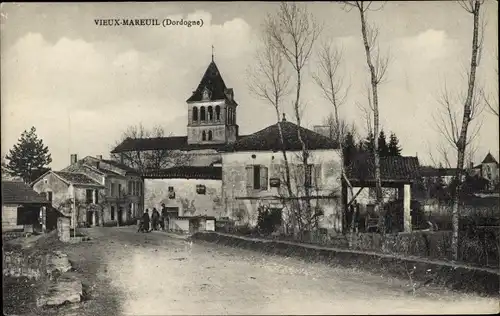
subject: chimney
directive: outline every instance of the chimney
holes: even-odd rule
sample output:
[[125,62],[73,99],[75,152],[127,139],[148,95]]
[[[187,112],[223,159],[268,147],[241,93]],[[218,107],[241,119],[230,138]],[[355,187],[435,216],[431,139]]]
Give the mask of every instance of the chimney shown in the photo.
[[474,165],[472,161],[470,163],[470,169],[472,170],[474,167]]
[[282,115],[282,121],[285,122],[286,120],[286,116],[284,112]]
[[102,160],[102,155],[97,155],[96,157],[98,160]]
[[71,154],[70,157],[70,164],[75,164],[77,161],[77,154]]

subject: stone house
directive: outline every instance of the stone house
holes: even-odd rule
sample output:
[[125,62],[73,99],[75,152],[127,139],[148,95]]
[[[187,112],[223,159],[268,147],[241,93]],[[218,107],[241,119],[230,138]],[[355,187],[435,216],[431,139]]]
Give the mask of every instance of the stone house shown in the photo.
[[101,204],[105,210],[103,213],[103,223],[120,225],[133,222],[142,215],[144,208],[143,179],[138,171],[124,164],[114,160],[104,159],[100,155],[96,157],[88,156],[78,161],[75,153],[71,158],[71,164],[62,170],[66,172],[79,172],[85,174],[103,185],[105,189],[99,198]]
[[470,175],[476,175],[488,180],[489,184],[489,189],[492,190],[499,182],[499,164],[490,152],[489,152],[480,164],[475,166],[471,163],[469,170]]
[[102,182],[99,182],[82,173],[76,172],[53,171],[51,170],[42,175],[31,184],[34,190],[40,194],[44,195],[54,208],[66,216],[71,217],[71,227],[75,227],[75,224],[80,226],[91,225],[91,226],[101,222],[104,216],[105,211],[99,207],[99,197],[104,195],[105,187]]
[[[295,197],[303,203],[305,198],[305,185],[309,187],[312,208],[320,213],[318,226],[333,233],[342,232],[341,177],[342,154],[338,144],[331,139],[287,121],[284,117],[282,122],[277,123],[255,133],[242,138],[222,149],[222,198],[226,216],[242,224],[256,225],[259,209],[264,208],[281,211],[282,217],[286,222],[288,218],[287,213],[290,208],[291,200],[284,182],[285,166],[279,129],[278,124],[280,124],[285,141],[285,149],[290,171],[291,184]],[[305,171],[301,158],[302,154],[302,147],[298,137],[299,130],[309,153],[309,165]]]
[[43,227],[46,208],[50,206],[50,202],[45,199],[45,197],[37,193],[28,185],[21,181],[6,181],[2,180],[2,232],[10,231],[23,230],[29,232],[36,230],[41,231]]

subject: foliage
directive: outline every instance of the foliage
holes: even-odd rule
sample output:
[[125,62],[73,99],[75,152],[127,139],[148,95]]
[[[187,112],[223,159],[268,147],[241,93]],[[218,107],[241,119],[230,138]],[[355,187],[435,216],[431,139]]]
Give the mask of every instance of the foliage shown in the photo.
[[396,133],[391,133],[390,138],[390,140],[388,146],[388,156],[401,156],[401,152],[402,150],[400,146],[399,145],[399,141],[395,134]]
[[389,156],[389,149],[388,145],[386,141],[386,136],[383,130],[381,130],[379,134],[378,140],[378,147],[379,155],[382,157]]
[[[179,165],[188,165],[191,160],[191,156],[182,152],[177,150],[165,149],[145,150],[139,149],[137,150],[129,151],[111,155],[113,159],[121,161],[128,166],[139,170],[141,173],[147,171],[154,171]],[[117,142],[115,147],[127,140],[132,139],[139,139],[162,138],[166,136],[163,127],[157,126],[150,129],[145,128],[141,123],[137,126],[130,126],[122,133],[121,140]]]
[[351,163],[354,157],[358,151],[353,134],[350,132],[346,134],[345,141],[343,144],[343,149],[344,165],[348,167]]
[[258,222],[257,226],[259,231],[267,235],[272,233],[275,231],[276,227],[281,225],[282,219],[282,215],[281,210],[264,208],[259,208],[258,212]]
[[[379,134],[377,139],[378,151],[380,157],[395,156],[401,156],[402,147],[399,144],[399,140],[394,132],[392,132],[389,139],[389,143],[387,143],[385,134],[383,130]],[[373,153],[375,141],[375,137],[371,131],[366,138],[359,142],[359,149],[364,152],[371,154]]]
[[43,140],[38,138],[35,127],[31,127],[30,131],[24,131],[21,136],[17,144],[11,149],[6,157],[9,161],[7,167],[11,169],[15,176],[20,176],[27,183],[31,182],[44,173],[51,169],[46,167],[52,162],[52,159],[48,147],[43,144]]

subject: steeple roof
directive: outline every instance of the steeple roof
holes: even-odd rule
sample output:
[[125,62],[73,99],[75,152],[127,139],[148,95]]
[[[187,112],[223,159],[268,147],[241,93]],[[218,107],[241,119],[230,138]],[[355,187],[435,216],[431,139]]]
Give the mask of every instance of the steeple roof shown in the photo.
[[483,163],[498,163],[494,157],[492,156],[490,152],[486,155],[486,156],[482,162]]
[[187,99],[187,102],[194,102],[203,101],[203,93],[206,88],[209,92],[209,96],[210,100],[225,100],[235,104],[237,103],[232,99],[233,90],[227,88],[215,62],[212,60],[205,72],[197,88],[193,93],[189,99]]

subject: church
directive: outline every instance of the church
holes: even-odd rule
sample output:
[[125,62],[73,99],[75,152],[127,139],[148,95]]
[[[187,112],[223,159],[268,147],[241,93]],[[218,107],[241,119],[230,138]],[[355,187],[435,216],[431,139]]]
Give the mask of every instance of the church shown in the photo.
[[235,99],[233,89],[227,87],[213,58],[208,66],[197,87],[186,101],[188,113],[187,136],[178,136],[155,138],[133,139],[129,138],[125,140],[114,149],[111,153],[123,157],[123,153],[141,151],[175,151],[182,155],[183,164],[164,169],[148,171],[143,174],[144,180],[144,208],[150,211],[154,208],[159,209],[163,203],[169,212],[179,217],[205,216],[219,218],[225,216],[221,198],[222,194],[222,159],[219,150],[241,138],[239,134],[237,122],[237,110],[238,104]]
[[[237,120],[238,103],[236,102],[233,89],[227,87],[213,57],[196,89],[186,101],[188,110],[187,135],[181,136],[135,139],[127,138],[111,152],[123,159],[129,152],[175,151],[183,155],[182,163],[164,169],[145,171],[143,175],[144,181],[144,209],[158,209],[164,204],[170,217],[175,218],[169,229],[191,231],[194,218],[216,219],[229,218],[240,225],[255,225],[259,212],[263,207],[281,212],[286,206],[285,190],[282,177],[283,148],[288,156],[293,184],[300,199],[305,186],[309,186],[309,191],[316,197],[313,202],[315,211],[320,210],[319,227],[340,232],[342,228],[341,174],[342,154],[338,143],[327,137],[283,119],[275,124],[249,135],[240,135]],[[299,156],[302,149],[299,133],[307,147],[310,157],[310,164],[305,171]],[[279,129],[283,132],[285,142],[281,142]]]

